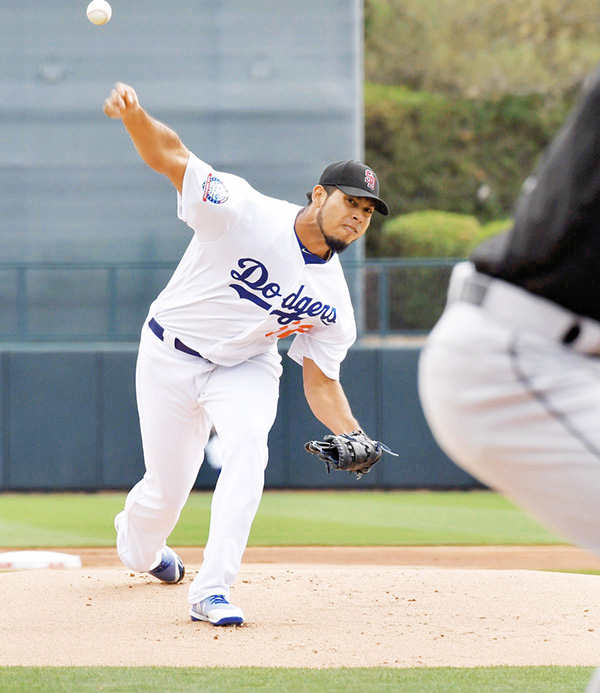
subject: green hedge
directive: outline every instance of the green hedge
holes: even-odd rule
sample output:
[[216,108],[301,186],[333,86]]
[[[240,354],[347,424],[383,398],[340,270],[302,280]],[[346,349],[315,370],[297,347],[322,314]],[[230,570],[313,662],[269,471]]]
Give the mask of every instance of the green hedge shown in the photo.
[[393,217],[384,223],[379,243],[379,254],[384,257],[467,257],[475,246],[488,237],[509,229],[511,221],[507,219],[497,220],[482,225],[475,216],[434,210],[428,210]]

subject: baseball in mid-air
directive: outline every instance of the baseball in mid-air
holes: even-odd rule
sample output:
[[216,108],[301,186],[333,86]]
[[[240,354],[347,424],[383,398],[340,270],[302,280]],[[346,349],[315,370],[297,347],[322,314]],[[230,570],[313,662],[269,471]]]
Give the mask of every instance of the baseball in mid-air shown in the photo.
[[104,25],[109,21],[112,15],[112,9],[109,3],[105,0],[92,0],[87,7],[86,14],[91,23],[98,25]]

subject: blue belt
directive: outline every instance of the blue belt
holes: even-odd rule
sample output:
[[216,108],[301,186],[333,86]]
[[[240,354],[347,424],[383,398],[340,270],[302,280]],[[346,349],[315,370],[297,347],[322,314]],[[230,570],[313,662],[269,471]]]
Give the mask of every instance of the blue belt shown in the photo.
[[[175,338],[174,343],[175,349],[185,353],[196,357],[203,358],[201,354],[187,346],[177,338]],[[162,341],[164,341],[164,328],[153,318],[149,321],[148,325],[152,332]]]

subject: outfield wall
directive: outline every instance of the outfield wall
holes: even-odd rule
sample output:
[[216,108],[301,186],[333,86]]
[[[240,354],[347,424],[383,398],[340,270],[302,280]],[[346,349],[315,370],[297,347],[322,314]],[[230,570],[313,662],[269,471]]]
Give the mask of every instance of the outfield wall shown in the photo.
[[[137,345],[60,345],[0,346],[0,490],[82,490],[127,489],[143,475],[143,462],[135,399],[134,376]],[[472,488],[480,484],[453,464],[438,447],[427,428],[417,396],[417,364],[420,346],[386,348],[358,345],[351,350],[342,368],[342,382],[353,410],[365,429],[400,453],[399,459],[386,455],[371,473],[357,482],[354,476],[337,473],[327,474],[322,463],[304,451],[304,441],[321,437],[326,432],[310,411],[303,395],[301,369],[285,355],[278,416],[270,436],[270,460],[266,476],[267,488]],[[218,473],[207,463],[203,464],[197,482],[197,488],[212,488]]]

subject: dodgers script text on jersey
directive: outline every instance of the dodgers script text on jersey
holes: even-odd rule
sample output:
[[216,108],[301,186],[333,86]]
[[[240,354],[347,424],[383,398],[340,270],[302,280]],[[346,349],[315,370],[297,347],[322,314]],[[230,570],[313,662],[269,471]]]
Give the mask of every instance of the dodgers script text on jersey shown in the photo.
[[281,288],[276,282],[269,282],[269,274],[267,269],[260,261],[249,258],[243,258],[238,261],[239,267],[243,269],[241,273],[235,270],[230,273],[232,277],[241,281],[245,285],[235,284],[229,284],[243,299],[250,300],[260,307],[278,316],[277,322],[282,325],[286,325],[293,321],[301,319],[308,316],[317,317],[325,324],[330,324],[336,322],[336,309],[308,295],[304,295],[305,285],[301,285],[299,289],[284,297],[280,303],[281,310],[275,309],[271,310],[273,303],[266,299],[276,299],[282,296]]

